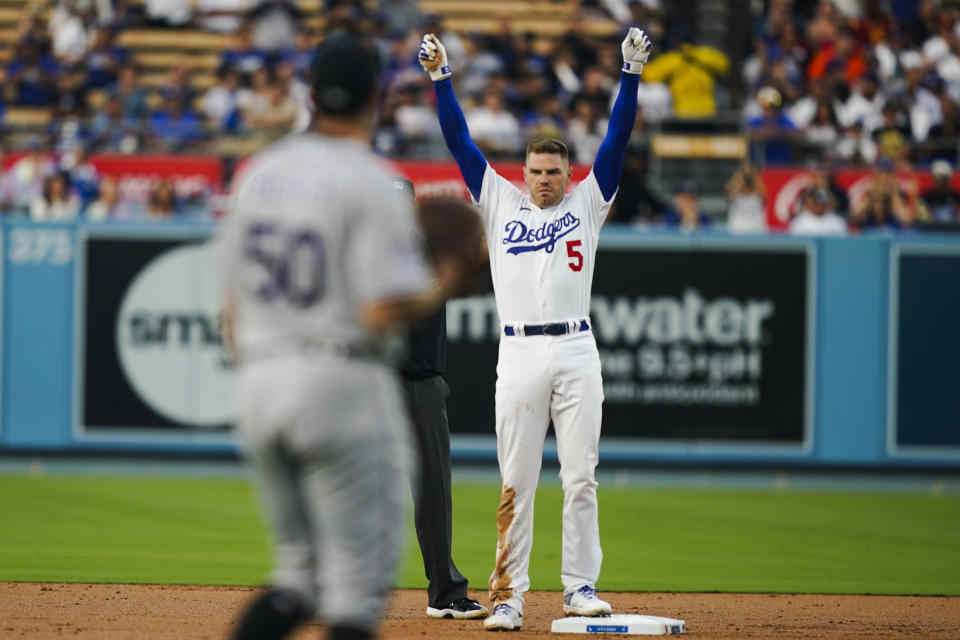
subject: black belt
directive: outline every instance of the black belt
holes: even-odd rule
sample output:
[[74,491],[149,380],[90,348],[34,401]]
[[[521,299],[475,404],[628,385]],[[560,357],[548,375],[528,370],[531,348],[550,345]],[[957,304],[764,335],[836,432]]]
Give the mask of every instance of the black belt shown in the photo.
[[508,325],[504,327],[504,335],[510,336],[562,335],[575,332],[581,332],[588,331],[590,327],[586,319],[572,322],[551,323],[536,325],[529,324],[519,325]]

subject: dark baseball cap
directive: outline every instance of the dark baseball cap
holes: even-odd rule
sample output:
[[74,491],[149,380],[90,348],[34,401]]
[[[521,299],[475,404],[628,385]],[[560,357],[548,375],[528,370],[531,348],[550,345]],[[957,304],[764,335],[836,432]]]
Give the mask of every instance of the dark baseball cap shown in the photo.
[[380,64],[377,52],[373,46],[363,39],[354,35],[338,34],[329,37],[317,46],[310,72],[312,97],[317,111],[325,114],[348,115],[353,114],[368,104],[377,87]]

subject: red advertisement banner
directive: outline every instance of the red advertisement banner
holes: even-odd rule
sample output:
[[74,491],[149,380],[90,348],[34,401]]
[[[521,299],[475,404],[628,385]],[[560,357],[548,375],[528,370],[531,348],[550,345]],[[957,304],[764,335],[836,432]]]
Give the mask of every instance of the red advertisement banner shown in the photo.
[[[125,199],[140,202],[146,201],[154,185],[163,178],[172,178],[177,195],[182,198],[215,196],[222,193],[224,187],[223,164],[218,156],[97,154],[89,157],[89,163],[95,167],[100,178],[110,176],[118,179],[120,192]],[[19,152],[9,154],[4,158],[3,169],[7,170],[27,154]],[[50,161],[55,159],[51,156],[47,156]]]
[[[795,214],[799,199],[803,192],[814,183],[815,170],[788,168],[764,169],[760,174],[766,190],[766,203],[768,227],[772,230],[784,230],[789,224],[790,218]],[[874,173],[869,169],[843,169],[837,171],[835,175],[837,185],[846,191],[852,210],[860,206],[872,184]],[[900,188],[910,199],[931,186],[933,179],[928,171],[898,171],[897,177]],[[955,172],[952,177],[953,187],[960,190],[960,173]]]

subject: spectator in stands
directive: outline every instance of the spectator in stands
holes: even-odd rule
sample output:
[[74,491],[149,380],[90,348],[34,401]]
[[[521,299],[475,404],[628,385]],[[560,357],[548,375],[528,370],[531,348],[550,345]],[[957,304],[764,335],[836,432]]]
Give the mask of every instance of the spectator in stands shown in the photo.
[[70,191],[77,194],[80,198],[82,207],[89,205],[97,196],[99,189],[100,177],[98,169],[90,160],[88,147],[84,145],[79,145],[74,148],[63,153],[59,160],[59,169],[68,175]]
[[724,188],[729,202],[727,221],[727,228],[731,233],[760,234],[767,232],[765,202],[765,189],[758,173],[748,164],[743,164],[733,175]]
[[241,95],[248,90],[242,88],[240,74],[238,69],[230,65],[221,65],[217,73],[219,81],[202,96],[201,107],[204,115],[213,130],[234,134],[240,131],[242,122],[242,113],[239,105],[242,100]]
[[[834,112],[830,119],[839,123],[836,115],[838,104],[828,82],[824,79],[809,83],[807,93],[792,103],[785,111],[790,119],[798,129],[803,130],[812,122],[818,107],[822,102],[828,104]],[[748,117],[759,114],[759,108],[757,104],[755,112],[751,112],[749,105],[747,112]]]
[[42,195],[46,178],[53,174],[56,169],[54,164],[46,155],[42,149],[39,139],[32,136],[25,144],[26,153],[13,164],[6,173],[3,184],[4,192],[2,199],[9,207],[11,212],[18,215],[25,215],[29,213],[32,202]]
[[791,222],[789,226],[789,232],[794,235],[845,235],[847,231],[847,225],[843,218],[829,208],[831,197],[828,191],[822,188],[814,188],[806,191],[802,198],[802,209]]
[[679,29],[674,32],[682,42],[679,47],[656,56],[644,67],[644,78],[646,82],[663,83],[670,87],[672,95],[675,115],[680,118],[706,118],[714,116],[717,110],[715,95],[715,78],[726,75],[729,67],[729,60],[723,52],[712,47],[692,44],[684,36],[688,35],[687,31]]
[[161,150],[170,151],[180,151],[199,141],[202,137],[202,129],[197,115],[191,110],[184,109],[179,93],[175,92],[161,93],[161,107],[151,115],[148,123],[152,145]]
[[828,191],[832,200],[828,203],[828,210],[833,211],[842,217],[846,217],[849,213],[849,198],[846,191],[838,182],[836,172],[836,167],[831,160],[825,162],[821,162],[818,168],[813,171],[811,186],[814,188],[822,188]]
[[78,215],[81,208],[80,198],[70,190],[69,175],[63,171],[56,171],[44,180],[41,194],[33,199],[30,205],[30,218],[35,221],[48,221],[53,222],[74,220]]
[[418,156],[427,155],[435,145],[442,145],[442,135],[436,113],[430,103],[432,92],[429,87],[424,87],[421,74],[417,78],[396,88],[391,100],[399,150],[409,155]]
[[27,39],[19,43],[17,53],[7,67],[4,88],[9,102],[25,106],[43,106],[51,104],[55,98],[55,81],[60,67],[53,58],[42,53],[35,41]]
[[806,23],[806,40],[814,51],[818,51],[824,46],[836,41],[839,31],[839,26],[843,24],[843,19],[832,0],[819,0],[813,18]]
[[554,93],[549,93],[540,97],[535,108],[524,115],[522,123],[525,138],[530,139],[538,137],[562,138],[566,129],[566,113],[558,96]]
[[660,42],[664,41],[664,28],[662,20],[662,0],[627,0],[628,18],[624,20],[616,20],[621,24],[640,25],[653,41]]
[[159,88],[159,92],[163,95],[165,99],[174,98],[180,103],[180,108],[185,111],[192,111],[197,93],[191,81],[192,68],[185,59],[169,69],[165,83]]
[[887,0],[861,0],[861,13],[853,18],[853,26],[858,42],[863,45],[872,46],[882,41],[893,28],[894,22],[887,9]]
[[781,97],[778,91],[770,87],[765,87],[757,93],[757,102],[762,110],[761,115],[750,118],[747,123],[748,135],[755,144],[754,156],[767,164],[788,164],[792,159],[793,142],[797,139],[798,132],[796,127],[785,113],[781,110]]
[[918,0],[915,18],[904,27],[910,33],[912,41],[916,43],[923,43],[939,31],[940,0]]
[[581,75],[581,85],[579,90],[572,98],[570,104],[574,105],[578,100],[588,100],[594,103],[597,114],[609,103],[611,93],[614,83],[611,77],[597,66],[590,66]]
[[505,109],[502,95],[495,90],[490,89],[483,94],[482,104],[466,111],[465,118],[473,139],[477,145],[485,154],[493,156],[516,153],[521,142],[519,122],[516,117]]
[[841,109],[839,121],[846,126],[858,120],[862,120],[865,132],[870,134],[882,124],[882,111],[885,101],[885,97],[879,90],[879,78],[874,71],[866,71],[857,79],[853,90]]
[[821,101],[816,106],[816,110],[813,119],[803,130],[803,141],[815,151],[818,157],[824,157],[831,154],[839,138],[839,126],[835,111],[829,102]]
[[596,103],[588,98],[584,97],[575,98],[571,106],[570,117],[567,126],[567,137],[573,148],[573,160],[578,164],[590,165],[594,160],[603,138],[600,131],[601,125]]
[[654,225],[673,205],[670,195],[661,191],[658,184],[649,179],[647,167],[648,150],[644,145],[631,143],[628,147],[625,155],[620,185],[615,202],[608,216],[608,222],[630,224],[637,228],[646,228]]
[[143,216],[142,205],[138,206],[122,197],[118,181],[113,176],[105,176],[100,183],[97,198],[87,206],[84,212],[86,219],[96,222],[130,220]]
[[309,87],[296,73],[293,65],[285,59],[277,62],[275,66],[275,73],[278,86],[282,87],[284,92],[292,99],[296,106],[296,116],[291,130],[299,133],[307,130],[312,120],[312,100]]
[[271,78],[263,90],[256,92],[248,102],[243,113],[244,120],[248,127],[264,134],[268,137],[276,137],[290,132],[296,119],[298,106],[291,96],[287,93],[286,87],[279,83],[275,78]]
[[51,119],[48,131],[49,139],[49,145],[55,152],[64,152],[86,144],[88,134],[86,126],[86,89],[83,83],[83,75],[74,69],[64,67],[58,77],[56,83],[56,90],[57,94],[51,114]]
[[62,67],[55,80],[55,98],[53,104],[53,114],[54,119],[72,116],[82,117],[87,115],[87,87],[84,82],[84,77],[80,69],[75,67]]
[[41,52],[46,53],[50,51],[52,45],[47,20],[44,15],[46,11],[45,3],[41,0],[29,0],[26,5],[18,23],[15,41],[18,45],[27,41],[34,43]]
[[960,124],[960,110],[957,103],[947,92],[943,80],[938,76],[931,76],[930,83],[931,91],[938,102],[940,114],[940,122],[930,127],[929,138],[931,143],[936,144],[938,148],[933,149],[934,155],[956,159],[957,145],[951,141],[941,147],[940,142],[945,139],[952,139],[958,136]]
[[121,65],[118,71],[118,80],[111,93],[119,100],[124,118],[135,119],[143,118],[148,114],[147,99],[147,91],[139,84],[136,67],[131,63]]
[[120,67],[129,61],[131,55],[129,49],[117,46],[115,41],[116,29],[100,26],[92,32],[90,49],[83,62],[86,68],[86,85],[91,88],[106,88],[112,86],[116,83]]
[[145,215],[145,219],[149,221],[165,221],[170,220],[177,216],[179,212],[179,206],[172,178],[164,177],[157,181],[150,194],[147,205]]
[[103,108],[97,111],[91,120],[89,143],[92,148],[108,151],[131,153],[137,150],[141,146],[139,132],[139,124],[137,118],[124,113],[120,97],[115,93],[109,95]]
[[[297,22],[301,17],[301,13],[293,0],[259,0],[248,14],[249,27],[252,47],[271,55],[278,54],[287,48],[294,40],[297,33]],[[326,0],[328,11],[326,15],[330,19],[329,9],[334,2]],[[328,22],[327,28],[328,34],[334,30],[333,25]],[[336,4],[353,4],[336,0]]]
[[858,45],[853,30],[848,27],[843,27],[833,41],[827,43],[814,54],[807,69],[807,75],[810,80],[815,80],[829,72],[831,65],[841,70],[843,79],[849,84],[853,84],[867,69],[863,53]]
[[203,30],[221,33],[236,33],[243,27],[246,15],[253,8],[253,0],[196,0],[197,26]]
[[516,114],[520,114],[523,119],[535,108],[543,96],[552,94],[548,78],[538,73],[523,73],[513,81],[514,90],[510,96],[509,109]]
[[90,38],[88,31],[93,19],[92,4],[82,0],[62,0],[52,11],[48,27],[52,40],[52,52],[56,59],[65,65],[75,65],[81,62],[87,52]]
[[[417,0],[377,0],[377,10],[386,20],[386,28],[393,32],[419,31],[424,18]],[[445,43],[445,35],[433,31]]]
[[888,101],[883,107],[881,114],[882,124],[873,132],[873,139],[876,144],[878,154],[892,159],[898,164],[903,164],[907,162],[910,148],[910,135],[906,125],[907,117],[895,101]]
[[960,193],[952,186],[953,170],[949,162],[938,158],[931,165],[931,172],[934,181],[932,185],[922,192],[921,196],[929,221],[938,224],[960,224]]
[[268,66],[269,58],[268,53],[256,49],[252,42],[252,37],[249,29],[243,29],[234,37],[234,46],[220,53],[220,66],[232,66],[238,69],[243,75],[249,75],[260,69]]
[[[293,46],[285,50],[282,54],[281,62],[289,65],[292,69],[295,76],[302,81],[308,81],[310,67],[312,63],[315,46],[308,35],[302,31],[298,31],[294,39]],[[411,66],[417,63],[408,63]],[[412,50],[408,47],[405,51]]]
[[906,85],[904,95],[910,105],[909,114],[911,135],[915,141],[922,142],[926,140],[933,128],[942,123],[943,117],[940,101],[932,90],[942,83],[935,74],[924,74],[922,59],[904,64],[907,68],[905,77]]
[[687,179],[680,184],[674,196],[673,208],[665,213],[662,219],[662,223],[665,227],[690,232],[710,227],[710,219],[700,208],[698,196],[698,184],[693,180]]
[[192,0],[144,0],[144,16],[148,25],[155,28],[185,28],[193,18]]
[[786,55],[778,44],[769,48],[767,63],[761,69],[757,84],[758,87],[769,86],[777,90],[782,96],[784,103],[790,104],[800,97],[803,83],[803,77],[801,69],[796,61]]
[[549,58],[552,64],[550,70],[557,85],[559,94],[562,100],[566,101],[580,90],[581,84],[580,78],[576,71],[574,53],[569,49],[562,47],[560,43],[555,41],[550,44],[552,48]]
[[836,145],[835,150],[835,158],[847,164],[870,165],[877,159],[877,148],[875,143],[863,132],[863,122],[859,120],[844,129],[843,135]]
[[877,163],[872,183],[863,200],[859,205],[854,207],[851,218],[852,225],[861,230],[889,230],[894,231],[908,229],[915,225],[917,217],[916,200],[903,191],[899,185],[893,161],[883,156]]

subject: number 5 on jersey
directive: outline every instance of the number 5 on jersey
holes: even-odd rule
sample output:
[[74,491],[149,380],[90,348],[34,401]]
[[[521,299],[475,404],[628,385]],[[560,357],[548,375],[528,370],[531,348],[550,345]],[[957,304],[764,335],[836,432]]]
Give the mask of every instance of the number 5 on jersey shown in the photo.
[[567,254],[571,260],[568,264],[572,271],[578,272],[582,270],[584,261],[583,254],[576,249],[582,245],[581,240],[571,240],[566,242]]
[[263,267],[266,277],[257,289],[257,295],[266,302],[271,302],[281,295],[293,306],[303,309],[312,305],[323,295],[325,252],[322,239],[315,231],[308,229],[283,230],[270,223],[255,223],[247,229],[245,249],[246,257]]

